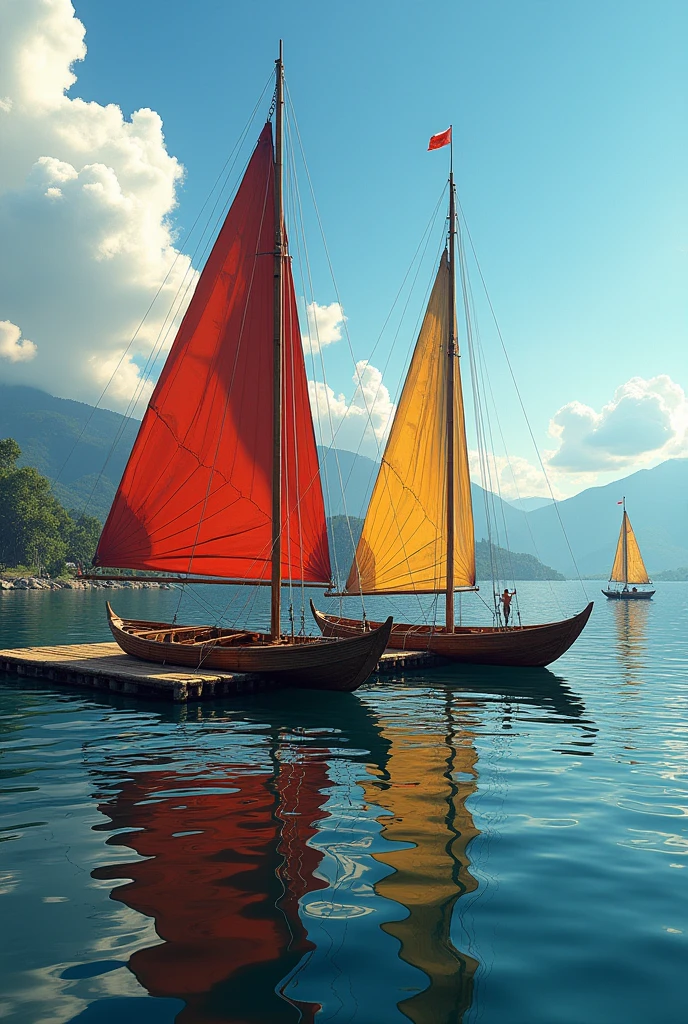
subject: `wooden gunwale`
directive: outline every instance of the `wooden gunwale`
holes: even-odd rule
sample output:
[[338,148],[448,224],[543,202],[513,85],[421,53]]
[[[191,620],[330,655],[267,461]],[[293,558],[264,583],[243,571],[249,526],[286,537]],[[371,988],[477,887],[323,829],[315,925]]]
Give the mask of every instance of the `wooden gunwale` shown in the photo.
[[[394,623],[388,645],[392,649],[414,649],[427,651],[457,662],[472,664],[488,664],[517,667],[543,667],[561,657],[577,638],[589,619],[593,605],[591,601],[583,611],[568,619],[546,624],[506,627],[456,627],[452,634],[442,626],[433,627]],[[365,626],[360,620],[324,615],[312,607],[313,613],[324,634],[332,636],[347,636],[360,635]],[[376,629],[376,622],[368,622],[371,628]]]
[[[195,644],[153,640],[140,636],[143,626],[149,632],[156,624],[139,620],[122,620],[107,603],[107,609],[110,628],[117,643],[126,653],[146,661],[179,666],[263,675],[276,678],[290,685],[341,690],[353,690],[363,683],[374,670],[387,644],[392,626],[392,617],[371,631],[347,638],[309,637],[283,638],[273,642],[267,634],[248,634],[257,638],[254,643],[221,646],[222,636]],[[224,631],[230,637],[237,634],[235,630],[218,631],[221,635]],[[210,627],[196,627],[198,633]],[[171,627],[168,623],[162,625],[165,630]]]
[[[155,635],[167,634],[171,635],[175,633],[180,634],[187,633],[191,635],[196,635],[201,630],[208,631],[208,627],[185,627],[171,626],[165,629],[157,628],[154,626],[150,629],[142,629],[136,626],[132,626],[129,630],[144,638],[148,638],[149,634],[157,634]],[[238,630],[223,630],[221,635],[232,636],[250,636],[254,635],[250,631]]]

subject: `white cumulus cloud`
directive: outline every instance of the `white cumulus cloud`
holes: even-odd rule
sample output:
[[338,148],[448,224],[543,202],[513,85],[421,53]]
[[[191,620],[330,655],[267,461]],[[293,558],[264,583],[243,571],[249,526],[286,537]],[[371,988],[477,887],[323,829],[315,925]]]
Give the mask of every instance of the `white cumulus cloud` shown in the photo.
[[556,474],[548,473],[546,478],[541,467],[535,465],[523,456],[506,456],[487,452],[482,460],[477,450],[469,450],[469,467],[471,479],[485,489],[498,494],[506,500],[536,496],[550,497],[550,485],[555,498],[563,496],[556,482]]
[[314,301],[306,305],[307,323],[306,330],[303,335],[304,350],[306,354],[316,354],[329,345],[341,340],[343,327],[346,319],[341,306],[337,301],[327,305],[321,305]]
[[355,386],[350,400],[343,393],[338,395],[327,385],[318,381],[309,380],[309,391],[318,442],[328,446],[332,444],[339,448],[359,452],[372,458],[379,458],[390,428],[395,409],[388,389],[382,380],[382,373],[365,359],[357,362],[352,381]]
[[[0,255],[0,319],[20,327],[33,342],[4,339],[0,372],[6,382],[34,385],[58,395],[94,402],[114,374],[103,405],[123,409],[140,381],[141,369],[160,336],[167,348],[196,278],[189,259],[175,249],[170,221],[183,168],[166,150],[160,115],[149,109],[137,110],[128,121],[116,104],[103,105],[64,95],[76,80],[74,64],[85,58],[84,26],[76,17],[71,0],[0,0],[3,30],[0,36]],[[152,302],[154,307],[140,330],[140,324]]]
[[22,333],[20,328],[9,321],[0,321],[0,359],[5,359],[13,363],[32,360],[36,356],[37,348],[32,341],[21,337]]
[[634,377],[616,389],[614,396],[599,412],[577,401],[572,401],[558,410],[550,424],[550,434],[559,440],[559,448],[550,456],[549,465],[558,469],[575,472],[596,472],[642,466],[646,463],[688,454],[688,399],[683,389],[666,374],[647,379]]

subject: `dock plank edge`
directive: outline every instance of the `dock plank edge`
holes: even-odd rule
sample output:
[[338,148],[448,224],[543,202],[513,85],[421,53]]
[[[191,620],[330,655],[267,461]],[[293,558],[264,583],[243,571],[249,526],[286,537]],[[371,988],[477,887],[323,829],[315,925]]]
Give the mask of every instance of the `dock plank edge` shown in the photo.
[[[208,700],[281,688],[280,681],[255,674],[202,672],[140,661],[126,654],[112,642],[0,650],[0,671],[22,678],[47,681],[67,686],[148,699],[164,700],[179,703]],[[389,650],[383,654],[372,677],[424,669],[442,664],[444,660],[426,652]]]

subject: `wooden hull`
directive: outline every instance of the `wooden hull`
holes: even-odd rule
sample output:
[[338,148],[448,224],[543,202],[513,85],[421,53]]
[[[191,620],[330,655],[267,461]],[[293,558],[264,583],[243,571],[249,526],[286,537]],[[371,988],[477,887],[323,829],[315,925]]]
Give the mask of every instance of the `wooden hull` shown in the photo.
[[[531,626],[497,627],[457,627],[454,633],[447,633],[442,626],[431,627],[394,623],[388,643],[388,648],[428,651],[459,663],[520,667],[544,667],[562,656],[580,635],[590,616],[593,605],[592,601],[584,610],[571,618],[557,622]],[[364,624],[358,620],[325,615],[317,611],[311,603],[313,613],[324,636],[352,637],[361,634]],[[370,621],[365,625],[374,630],[379,624]]]
[[656,592],[655,590],[647,591],[626,591],[604,590],[600,591],[609,599],[624,600],[648,600],[652,598]]
[[352,691],[362,684],[374,670],[387,644],[392,626],[392,618],[369,632],[361,633],[348,639],[309,637],[284,638],[273,643],[269,636],[261,633],[208,627],[189,627],[139,620],[124,620],[117,616],[108,602],[107,609],[110,628],[117,643],[127,654],[151,662],[188,667],[255,674],[277,679],[285,685],[326,690]]

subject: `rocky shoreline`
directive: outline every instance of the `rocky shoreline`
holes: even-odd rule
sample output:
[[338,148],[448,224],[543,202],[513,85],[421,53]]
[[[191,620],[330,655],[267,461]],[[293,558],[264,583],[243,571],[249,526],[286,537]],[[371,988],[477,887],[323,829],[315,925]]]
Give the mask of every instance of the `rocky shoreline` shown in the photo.
[[169,584],[153,582],[139,582],[134,579],[128,580],[83,580],[78,578],[66,579],[54,579],[43,577],[30,577],[12,578],[0,576],[0,591],[55,590],[125,589],[173,589]]

